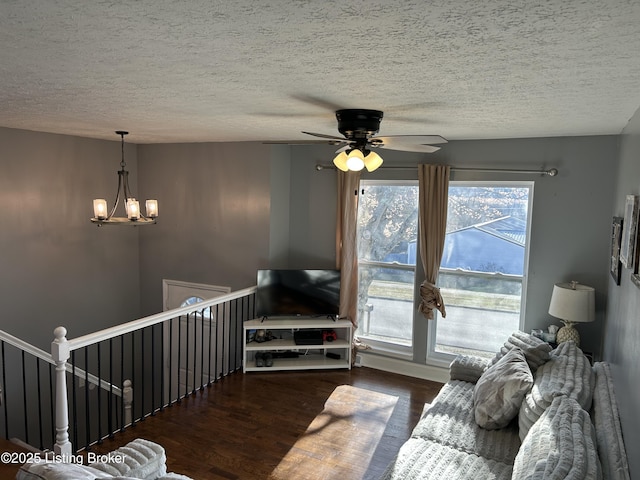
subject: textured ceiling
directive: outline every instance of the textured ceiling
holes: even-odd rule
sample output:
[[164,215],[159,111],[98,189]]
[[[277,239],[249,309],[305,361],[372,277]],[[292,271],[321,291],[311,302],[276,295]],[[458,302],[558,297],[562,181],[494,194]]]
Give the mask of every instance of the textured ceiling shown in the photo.
[[449,1],[401,0],[233,0],[141,0],[137,1],[63,0],[1,0],[0,9],[0,126],[110,139],[117,128],[131,131],[128,141],[135,143],[312,139],[300,130],[336,134],[335,107],[382,109],[385,113],[379,134],[439,134],[451,140],[619,133],[640,105],[640,4],[637,0]]

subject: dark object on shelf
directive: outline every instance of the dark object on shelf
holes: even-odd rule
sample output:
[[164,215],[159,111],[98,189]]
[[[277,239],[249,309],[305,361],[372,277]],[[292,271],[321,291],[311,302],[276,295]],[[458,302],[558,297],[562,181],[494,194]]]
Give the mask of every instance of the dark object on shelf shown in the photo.
[[261,343],[272,340],[276,338],[271,331],[267,330],[259,329],[255,331],[254,340],[255,342],[260,343]]
[[327,359],[328,358],[334,359],[338,360],[341,359],[341,355],[336,353],[328,352],[326,354]]
[[335,331],[336,330],[325,330],[322,332],[322,336],[323,342],[331,342],[335,340],[337,340],[337,335]]
[[297,352],[289,351],[285,351],[281,352],[272,352],[273,359],[274,358],[297,358],[301,355]]
[[322,330],[312,329],[306,329],[304,330],[299,330],[294,332],[294,341],[296,345],[323,345],[323,334]]

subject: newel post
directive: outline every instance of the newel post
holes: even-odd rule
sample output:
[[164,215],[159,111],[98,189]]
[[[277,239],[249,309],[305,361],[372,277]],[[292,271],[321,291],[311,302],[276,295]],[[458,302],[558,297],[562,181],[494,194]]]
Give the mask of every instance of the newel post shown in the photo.
[[132,425],[133,416],[132,414],[133,392],[132,384],[131,380],[128,379],[123,382],[122,396],[124,407],[124,426]]
[[51,349],[52,358],[55,363],[56,377],[55,412],[55,419],[56,441],[54,447],[54,453],[65,456],[70,456],[72,453],[72,445],[69,440],[68,429],[69,424],[68,415],[68,406],[66,376],[66,363],[70,356],[70,350],[68,342],[66,338],[67,330],[63,327],[57,327],[54,331],[54,341],[52,342]]

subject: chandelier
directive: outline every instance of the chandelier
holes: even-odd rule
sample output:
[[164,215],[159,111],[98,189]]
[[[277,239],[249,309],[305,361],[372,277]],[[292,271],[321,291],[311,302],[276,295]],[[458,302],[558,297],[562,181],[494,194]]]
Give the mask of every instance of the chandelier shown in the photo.
[[[94,217],[90,221],[101,226],[106,224],[123,225],[140,225],[155,224],[158,216],[158,204],[157,200],[153,199],[146,200],[145,204],[146,208],[146,216],[141,213],[139,203],[131,193],[128,182],[128,176],[129,172],[125,169],[126,164],[124,158],[124,136],[130,132],[122,131],[116,131],[115,133],[121,136],[121,168],[118,172],[118,189],[114,205],[110,212],[107,215],[107,203],[105,199],[99,198],[93,200]],[[125,209],[126,217],[118,217],[114,215],[121,199],[123,200]]]

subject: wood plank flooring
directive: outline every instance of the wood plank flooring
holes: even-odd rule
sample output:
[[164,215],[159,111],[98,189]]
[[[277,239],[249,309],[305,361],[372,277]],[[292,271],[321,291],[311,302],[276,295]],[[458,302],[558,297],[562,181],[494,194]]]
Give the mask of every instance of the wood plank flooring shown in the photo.
[[[398,398],[382,435],[376,435],[377,444],[368,466],[366,457],[349,472],[340,476],[341,480],[374,479],[379,477],[407,438],[417,422],[425,403],[430,403],[441,388],[442,384],[384,372],[363,367],[350,370],[291,372],[270,372],[236,373],[141,422],[92,449],[99,453],[107,453],[138,437],[149,439],[162,445],[166,449],[168,470],[186,475],[198,480],[245,479],[249,480],[276,479],[279,472],[291,471],[294,466],[286,464],[297,459],[295,467],[296,479],[327,480],[327,474],[318,472],[317,462],[301,462],[298,455],[286,455],[296,448],[296,443],[323,410],[327,401],[339,385],[348,385]],[[307,442],[304,453],[326,462],[332,461],[318,445],[317,450]],[[342,431],[332,430],[337,439],[344,435],[354,435],[347,421]],[[345,466],[336,464],[336,473]],[[348,415],[356,416],[350,408]]]

